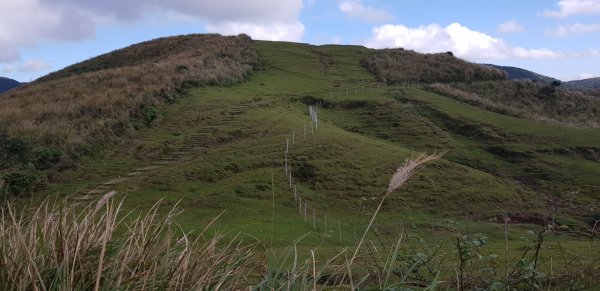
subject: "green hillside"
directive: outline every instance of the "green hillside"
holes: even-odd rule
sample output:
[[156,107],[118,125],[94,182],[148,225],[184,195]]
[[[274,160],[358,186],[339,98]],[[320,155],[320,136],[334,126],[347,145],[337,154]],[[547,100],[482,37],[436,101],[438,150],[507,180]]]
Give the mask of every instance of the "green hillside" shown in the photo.
[[[260,65],[241,83],[233,82],[218,86],[206,83],[186,88],[170,105],[156,106],[156,117],[95,154],[81,156],[75,166],[47,172],[48,187],[24,200],[35,202],[50,197],[67,197],[75,203],[91,201],[114,189],[125,208],[135,213],[148,209],[162,198],[165,212],[177,203],[183,211],[175,220],[186,231],[199,230],[220,215],[210,230],[232,236],[241,232],[247,240],[257,239],[280,253],[295,240],[306,235],[298,246],[303,258],[315,249],[319,258],[330,257],[342,248],[355,245],[386,189],[391,176],[404,160],[421,152],[445,153],[442,159],[427,165],[405,186],[392,195],[384,204],[370,235],[380,242],[393,240],[400,233],[410,233],[405,242],[416,252],[421,243],[432,244],[441,243],[441,250],[453,256],[452,249],[457,236],[481,234],[490,238],[485,254],[505,254],[505,237],[511,242],[503,260],[518,260],[534,235],[549,224],[558,229],[547,241],[542,255],[544,268],[548,267],[552,254],[560,247],[568,248],[570,254],[586,254],[586,263],[599,260],[600,253],[588,249],[590,231],[600,214],[600,131],[539,122],[500,114],[419,88],[403,87],[402,82],[390,85],[380,83],[363,64],[377,52],[358,46],[327,45],[323,46],[280,42],[251,41],[251,49],[255,51]],[[46,78],[48,83],[104,68],[99,57],[85,66],[74,66]],[[297,192],[308,205],[308,214],[298,204],[284,170],[286,139],[289,143],[289,165]],[[484,79],[503,78],[502,74],[487,68],[474,67],[468,81],[483,73]],[[318,127],[311,132],[308,105],[318,105]],[[443,263],[443,278],[452,278],[452,263]],[[501,216],[506,213],[511,219],[507,238]],[[457,65],[450,80],[459,80]]]

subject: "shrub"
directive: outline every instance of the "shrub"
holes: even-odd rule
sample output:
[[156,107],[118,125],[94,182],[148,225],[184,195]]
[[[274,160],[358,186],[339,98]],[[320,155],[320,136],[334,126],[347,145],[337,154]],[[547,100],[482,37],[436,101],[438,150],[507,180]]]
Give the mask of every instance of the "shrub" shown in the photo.
[[44,148],[37,150],[34,154],[34,159],[33,163],[37,169],[42,170],[48,169],[57,164],[61,159],[62,153],[58,148]]
[[227,37],[211,34],[201,35],[190,35],[162,38],[137,44],[99,56],[50,74],[17,89],[0,95],[0,123],[6,125],[4,133],[0,133],[1,157],[3,161],[18,159],[25,163],[28,147],[26,140],[34,142],[30,147],[54,148],[63,152],[65,157],[81,155],[76,150],[116,140],[136,126],[136,120],[147,126],[156,118],[160,104],[171,102],[190,86],[213,85],[229,85],[243,81],[252,71],[258,61],[256,53],[251,47],[251,39],[244,35]]
[[39,172],[32,170],[25,169],[25,170],[14,171],[3,174],[1,178],[5,184],[0,185],[0,190],[4,193],[11,196],[15,197],[26,196],[43,189],[46,185],[45,179]]
[[429,90],[485,109],[503,114],[541,121],[559,123],[574,126],[594,128],[600,128],[600,100],[590,92],[566,91],[557,89],[558,83],[547,85],[542,85],[527,81],[513,80],[511,81],[489,81],[468,83],[435,84],[428,86]]
[[388,49],[380,50],[362,61],[363,65],[380,80],[389,83],[396,83],[406,81],[435,82],[468,82],[490,80],[505,80],[507,76],[505,72],[482,65],[471,63],[455,57],[452,53],[421,54],[413,51],[401,49]]
[[19,163],[23,163],[27,162],[29,155],[30,149],[31,147],[29,143],[20,137],[10,136],[4,131],[0,131],[0,169],[4,168],[8,168],[13,165]]

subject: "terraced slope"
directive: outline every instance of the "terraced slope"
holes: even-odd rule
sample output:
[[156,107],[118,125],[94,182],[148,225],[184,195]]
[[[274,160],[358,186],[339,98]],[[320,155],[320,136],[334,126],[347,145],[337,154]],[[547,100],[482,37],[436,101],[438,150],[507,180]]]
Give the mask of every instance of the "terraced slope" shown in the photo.
[[[405,158],[422,151],[446,151],[445,159],[424,169],[409,185],[386,202],[376,229],[383,234],[393,234],[401,227],[409,226],[417,233],[451,238],[455,230],[486,233],[498,247],[502,245],[502,228],[499,218],[505,211],[511,216],[515,255],[525,233],[547,223],[554,210],[555,224],[563,226],[564,234],[578,238],[598,214],[600,133],[596,130],[564,127],[501,115],[417,88],[388,87],[378,83],[359,63],[373,50],[350,46],[312,46],[301,44],[254,41],[253,45],[263,66],[245,83],[228,87],[207,87],[190,89],[175,103],[163,109],[149,127],[137,131],[130,140],[96,158],[91,158],[75,169],[66,170],[53,175],[48,194],[68,195],[74,199],[92,199],[110,190],[127,197],[124,205],[130,209],[145,209],[162,198],[169,204],[179,203],[185,210],[178,221],[186,230],[194,229],[223,212],[214,229],[232,233],[242,232],[282,247],[306,233],[315,232],[303,241],[306,245],[352,245],[359,230],[385,190],[390,176]],[[316,223],[299,211],[283,169],[285,145],[293,133],[296,141],[289,150],[290,164],[297,190],[316,213]],[[320,103],[318,129],[304,141],[302,128],[309,123],[307,105]],[[576,238],[572,243],[575,248],[581,247]],[[273,205],[272,176],[275,187]]]

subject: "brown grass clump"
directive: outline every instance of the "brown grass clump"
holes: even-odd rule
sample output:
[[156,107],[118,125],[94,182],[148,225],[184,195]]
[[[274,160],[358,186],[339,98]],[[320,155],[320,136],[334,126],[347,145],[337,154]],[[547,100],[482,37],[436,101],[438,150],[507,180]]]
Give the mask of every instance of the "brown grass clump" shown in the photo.
[[471,63],[455,57],[450,53],[423,54],[400,48],[398,49],[389,49],[379,50],[371,56],[363,60],[363,65],[380,80],[389,83],[396,83],[405,81],[434,82],[466,82],[488,80],[503,80],[507,78],[506,73],[499,70],[482,65]]
[[[219,235],[208,238],[204,236],[205,229],[192,235],[181,231],[173,222],[176,211],[172,210],[164,215],[160,214],[160,203],[137,217],[122,214],[121,205],[106,201],[102,201],[95,205],[91,204],[79,211],[62,203],[53,205],[44,203],[30,213],[26,211],[20,212],[11,204],[4,205],[0,210],[0,290],[200,290],[232,290],[244,287],[247,276],[252,270],[252,259],[258,249],[258,245],[251,243],[242,244],[238,238],[226,239]],[[99,211],[94,211],[94,206],[99,207]]]
[[[257,55],[250,45],[252,40],[246,35],[226,37],[218,35],[188,35],[162,38],[138,44],[103,55],[50,74],[22,87],[0,95],[0,135],[23,141],[33,148],[51,148],[59,151],[63,157],[85,152],[97,145],[122,136],[134,127],[149,125],[156,115],[156,107],[165,102],[172,100],[189,85],[227,85],[240,82],[250,74],[257,62]],[[0,168],[11,167],[16,161],[0,161]]]
[[530,81],[490,81],[467,83],[435,84],[429,86],[429,90],[494,112],[529,119],[578,127],[600,128],[600,99],[590,91],[580,91],[558,90],[561,88],[551,85],[543,85],[534,83]]

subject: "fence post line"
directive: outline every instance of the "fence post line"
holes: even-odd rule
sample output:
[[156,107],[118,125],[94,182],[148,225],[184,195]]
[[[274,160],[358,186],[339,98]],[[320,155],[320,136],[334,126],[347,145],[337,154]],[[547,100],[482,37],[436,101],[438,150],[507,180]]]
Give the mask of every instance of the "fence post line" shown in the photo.
[[436,238],[434,224],[434,219],[432,218],[431,222],[431,226],[432,236],[434,243],[436,242]]
[[469,226],[468,213],[465,213],[466,230],[466,236],[468,241],[469,235]]
[[505,249],[505,263],[506,275],[508,279],[509,274],[508,257],[509,250],[508,249],[508,227],[507,222],[508,224],[508,218],[507,213],[505,210],[503,214],[504,229]]
[[286,150],[285,155],[285,174],[287,178],[288,175],[288,160],[287,155],[288,157],[288,153]]
[[304,203],[304,222],[308,221],[307,220],[307,203]]
[[305,124],[304,126],[304,138],[306,141],[307,137],[307,129]]
[[342,243],[342,235],[341,226],[341,222],[342,221],[338,220],[339,237],[339,244],[341,247]]
[[327,235],[327,217],[325,213],[324,218],[324,234]]

